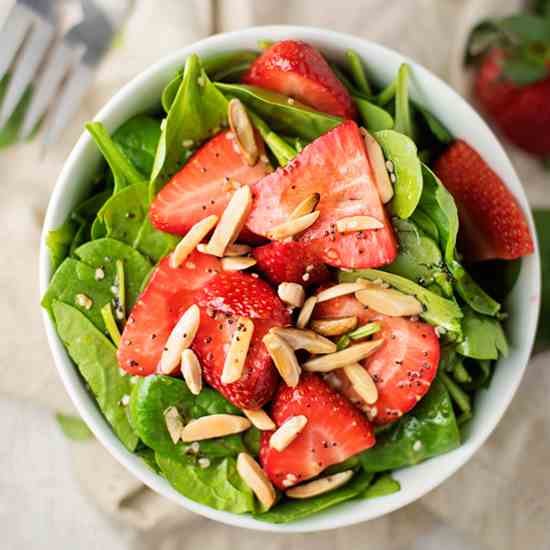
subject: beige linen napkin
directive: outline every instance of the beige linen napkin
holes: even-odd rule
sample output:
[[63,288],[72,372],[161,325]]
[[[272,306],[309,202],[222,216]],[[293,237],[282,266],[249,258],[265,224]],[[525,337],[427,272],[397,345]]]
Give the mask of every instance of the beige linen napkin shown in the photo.
[[[460,472],[423,500],[387,517],[358,526],[317,535],[283,537],[230,528],[193,515],[150,491],[129,474],[95,441],[70,444],[74,478],[68,467],[66,448],[52,421],[53,410],[71,408],[54,368],[46,344],[38,308],[37,261],[40,227],[49,194],[64,160],[86,120],[90,119],[112,94],[131,77],[162,56],[215,31],[235,30],[253,25],[285,23],[313,25],[351,33],[386,44],[418,60],[468,95],[468,84],[460,63],[465,36],[472,23],[487,13],[513,12],[520,0],[409,0],[405,1],[313,0],[266,2],[247,0],[162,0],[141,0],[123,35],[121,44],[108,55],[75,123],[65,133],[63,140],[41,161],[38,142],[1,152],[0,217],[4,269],[0,271],[1,306],[0,329],[6,343],[0,350],[0,411],[7,436],[0,440],[0,529],[7,534],[7,548],[60,548],[72,539],[81,548],[181,549],[208,545],[214,550],[233,548],[298,549],[312,544],[320,549],[359,546],[378,549],[430,548],[463,549],[497,548],[501,550],[550,548],[550,538],[543,519],[550,517],[546,471],[550,448],[550,435],[545,418],[550,382],[548,353],[533,360],[513,405],[486,446]],[[549,204],[545,188],[549,179],[530,158],[514,150],[509,151],[534,205]],[[28,510],[37,511],[37,517],[22,523],[18,518]],[[0,0],[0,19],[11,2]],[[86,499],[77,494],[73,480],[77,479]],[[103,512],[103,518],[94,511],[91,503]],[[33,494],[44,500],[37,506]]]

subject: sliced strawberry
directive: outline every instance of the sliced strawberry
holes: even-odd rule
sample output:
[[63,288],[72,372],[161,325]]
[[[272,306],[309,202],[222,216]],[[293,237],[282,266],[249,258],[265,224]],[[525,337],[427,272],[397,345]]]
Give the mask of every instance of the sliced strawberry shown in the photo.
[[280,379],[269,354],[262,341],[263,337],[272,326],[278,326],[277,321],[254,319],[254,332],[247,356],[242,377],[236,382],[228,384],[222,384],[221,379],[227,350],[237,323],[237,317],[201,308],[201,320],[199,329],[192,346],[201,363],[203,374],[207,383],[217,390],[238,408],[256,409],[261,407],[270,400],[278,385]]
[[168,257],[164,258],[154,270],[147,285],[132,309],[123,332],[117,356],[120,367],[131,374],[145,376],[156,371],[164,346],[170,333],[185,310],[193,304],[196,292],[221,270],[220,260],[212,256],[193,252],[183,265],[176,269],[170,268]]
[[330,274],[325,264],[319,263],[315,255],[305,243],[292,241],[293,242],[272,242],[268,244],[254,249],[253,255],[257,261],[257,267],[272,284],[277,285],[283,282],[293,282],[305,285],[319,284],[329,279]]
[[290,319],[289,312],[272,288],[263,280],[250,274],[239,272],[222,272],[208,282],[197,296],[197,302],[199,306],[234,316],[242,316],[255,319],[263,319],[272,320],[281,324],[288,324]]
[[384,339],[383,346],[362,363],[376,383],[379,398],[374,405],[367,405],[354,390],[346,376],[341,370],[334,371],[327,377],[327,381],[367,413],[374,423],[383,424],[394,421],[413,408],[429,389],[438,369],[440,353],[439,341],[432,326],[425,323],[404,318],[385,316],[365,307],[352,296],[344,296],[319,304],[314,312],[317,318],[327,318],[351,316],[357,316],[360,324],[376,322],[382,326],[376,337]]
[[[275,226],[288,221],[290,214],[302,200],[314,193],[321,193],[317,209],[321,212],[318,220],[298,237],[299,241],[306,244],[310,253],[315,254],[319,262],[339,267],[354,268],[376,267],[392,262],[398,253],[392,228],[380,199],[372,174],[363,139],[356,124],[352,121],[347,121],[322,136],[304,148],[302,152],[286,166],[265,177],[253,186],[254,202],[247,224],[248,228],[255,233],[266,236]],[[337,233],[335,224],[342,217],[369,215],[383,223],[384,228],[348,233]]]
[[261,441],[260,460],[265,471],[276,487],[283,489],[316,476],[329,466],[342,462],[352,456],[373,446],[375,442],[372,427],[365,416],[343,397],[333,390],[316,374],[303,373],[299,383],[294,389],[282,384],[274,399],[271,412],[271,417],[279,428],[291,416],[302,415],[307,417],[308,421],[305,427],[288,447],[280,452],[268,446],[271,432],[263,432]]
[[230,132],[226,131],[219,134],[201,147],[185,165],[163,188],[157,195],[150,208],[150,219],[153,225],[163,231],[184,235],[193,224],[211,214],[221,215],[235,190],[235,184],[249,185],[257,181],[272,170],[268,163],[261,161],[251,167],[246,162]]
[[355,118],[357,114],[355,106],[347,90],[335,75],[324,58],[315,48],[304,42],[292,40],[286,40],[277,43],[265,50],[261,56],[254,62],[249,70],[243,77],[243,82],[272,90],[297,99],[310,106],[320,111],[347,118]]
[[456,140],[435,163],[434,170],[456,201],[460,219],[460,228],[459,237],[462,251],[469,260],[513,259],[530,254],[534,251],[534,246],[525,215],[514,197],[497,174],[492,170],[477,152],[462,140]]

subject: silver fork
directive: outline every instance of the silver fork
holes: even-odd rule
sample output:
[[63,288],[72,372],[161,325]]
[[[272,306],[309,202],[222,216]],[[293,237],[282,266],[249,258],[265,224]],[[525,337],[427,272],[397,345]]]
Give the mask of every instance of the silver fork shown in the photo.
[[[46,147],[57,139],[69,120],[78,108],[83,96],[91,84],[96,67],[109,47],[116,31],[127,18],[134,4],[134,0],[103,1],[100,8],[96,0],[79,0],[77,7],[81,8],[81,16],[76,24],[72,25],[66,32],[54,40],[53,32],[43,52],[35,47],[30,55],[24,56],[35,33],[47,34],[43,27],[56,26],[51,20],[57,21],[57,30],[60,31],[59,18],[55,19],[58,0],[18,0],[0,36],[0,70],[5,65],[4,73],[13,62],[13,72],[0,113],[0,128],[8,119],[19,101],[12,100],[6,105],[8,97],[21,97],[30,82],[34,80],[34,91],[20,131],[20,139],[27,138],[47,111],[43,141]],[[12,45],[10,60],[2,48],[2,44],[11,44],[16,33],[21,51],[14,60],[18,47]],[[15,19],[24,30],[17,34],[12,28]],[[24,73],[25,78],[16,78],[18,72]],[[29,23],[29,11],[33,12]],[[11,36],[11,40],[5,39],[5,35]],[[39,4],[39,15],[35,10]],[[41,60],[43,64],[38,71]]]

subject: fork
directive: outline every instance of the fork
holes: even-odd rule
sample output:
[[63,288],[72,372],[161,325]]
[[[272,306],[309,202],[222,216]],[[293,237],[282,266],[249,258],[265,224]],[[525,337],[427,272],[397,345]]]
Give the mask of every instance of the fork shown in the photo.
[[[102,0],[101,8],[96,0],[79,0],[75,5],[81,10],[81,18],[64,33],[60,33],[60,0],[17,0],[0,35],[0,79],[12,65],[12,74],[0,112],[0,128],[8,120],[28,85],[33,82],[34,90],[20,130],[19,139],[26,139],[47,112],[43,141],[45,147],[56,141],[65,126],[78,108],[85,93],[92,83],[95,69],[108,49],[116,31],[128,17],[134,4],[134,0]],[[65,0],[64,7],[69,6]]]

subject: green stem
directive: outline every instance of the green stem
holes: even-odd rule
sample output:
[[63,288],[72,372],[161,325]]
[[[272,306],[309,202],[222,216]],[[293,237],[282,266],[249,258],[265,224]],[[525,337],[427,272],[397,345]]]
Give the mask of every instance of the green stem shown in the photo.
[[340,337],[336,343],[337,349],[339,351],[344,349],[349,346],[349,345],[351,341],[348,335],[346,334],[345,334]]
[[126,315],[126,296],[125,279],[124,262],[120,259],[116,259],[116,284],[118,288],[118,302],[116,310],[117,310],[117,315],[121,320],[125,319]]
[[380,106],[383,106],[387,104],[394,98],[396,91],[396,81],[394,80],[376,96],[374,98],[375,102]]
[[112,340],[117,347],[119,347],[121,337],[119,329],[113,314],[111,303],[107,303],[101,310],[101,314],[106,328]]
[[446,387],[452,399],[463,413],[471,413],[471,402],[470,398],[462,388],[460,388],[445,372],[441,371],[437,374]]
[[397,79],[396,99],[395,108],[395,130],[404,134],[413,139],[413,134],[408,91],[408,84],[409,68],[407,64],[402,64],[399,69]]
[[347,335],[350,339],[355,340],[365,338],[379,331],[381,328],[380,324],[376,323],[369,323],[362,326],[348,333]]
[[348,50],[346,53],[349,68],[355,82],[356,87],[363,93],[368,96],[372,95],[371,94],[371,89],[365,74],[363,66],[361,60],[359,56],[356,52],[352,50]]

